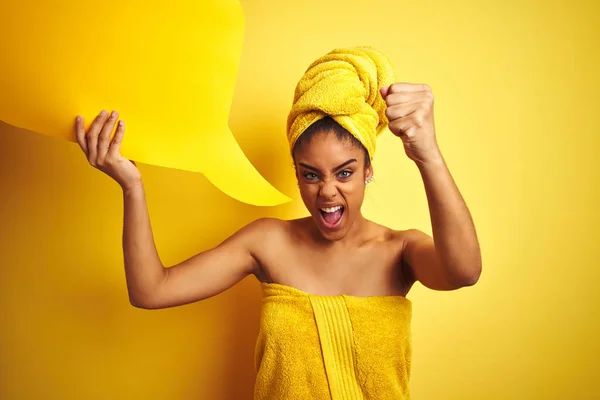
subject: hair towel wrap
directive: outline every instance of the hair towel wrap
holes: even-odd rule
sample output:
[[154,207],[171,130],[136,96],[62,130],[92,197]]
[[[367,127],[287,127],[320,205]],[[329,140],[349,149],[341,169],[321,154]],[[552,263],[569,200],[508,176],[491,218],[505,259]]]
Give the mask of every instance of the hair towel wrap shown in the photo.
[[387,126],[388,120],[385,114],[386,104],[380,92],[380,88],[394,83],[394,68],[389,58],[382,52],[372,47],[363,46],[357,47],[335,49],[314,61],[297,84],[292,107],[287,120],[287,134],[291,150],[304,131],[313,123],[327,116],[331,117],[361,142],[367,150],[372,160],[376,146],[376,138]]

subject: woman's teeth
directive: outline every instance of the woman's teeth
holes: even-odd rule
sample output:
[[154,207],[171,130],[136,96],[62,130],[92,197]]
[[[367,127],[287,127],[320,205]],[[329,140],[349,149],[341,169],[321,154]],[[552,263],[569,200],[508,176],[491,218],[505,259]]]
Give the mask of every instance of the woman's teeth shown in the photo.
[[335,206],[337,207],[325,208],[321,208],[321,210],[325,212],[330,213],[337,211],[343,208],[342,206]]

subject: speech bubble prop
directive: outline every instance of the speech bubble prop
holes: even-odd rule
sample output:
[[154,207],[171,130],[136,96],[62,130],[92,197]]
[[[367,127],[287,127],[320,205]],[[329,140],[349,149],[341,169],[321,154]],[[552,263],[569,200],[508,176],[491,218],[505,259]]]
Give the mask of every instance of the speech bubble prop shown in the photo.
[[62,0],[50,1],[23,1],[5,0],[0,3],[0,13],[3,17],[0,26],[0,119],[14,126],[75,142],[73,127],[75,115],[84,115],[87,128],[102,109],[118,110],[127,127],[121,150],[123,156],[143,163],[203,173],[216,187],[234,198],[246,203],[265,206],[281,204],[290,200],[269,184],[250,163],[237,143],[228,126],[228,117],[233,97],[244,35],[244,16],[238,0],[154,1],[103,2]]

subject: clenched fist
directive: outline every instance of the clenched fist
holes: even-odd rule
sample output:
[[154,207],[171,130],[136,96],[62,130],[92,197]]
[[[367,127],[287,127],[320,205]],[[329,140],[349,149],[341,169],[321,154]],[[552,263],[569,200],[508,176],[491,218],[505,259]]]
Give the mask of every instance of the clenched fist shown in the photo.
[[433,110],[434,97],[431,89],[427,84],[395,83],[389,86],[382,87],[380,91],[387,104],[386,115],[389,121],[389,130],[402,139],[407,156],[417,163],[425,163],[439,160],[441,157],[435,134]]

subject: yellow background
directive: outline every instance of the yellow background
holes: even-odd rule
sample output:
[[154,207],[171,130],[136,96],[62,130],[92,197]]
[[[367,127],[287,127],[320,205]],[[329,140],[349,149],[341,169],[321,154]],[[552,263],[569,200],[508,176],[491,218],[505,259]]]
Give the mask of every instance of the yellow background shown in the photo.
[[127,135],[120,148],[122,156],[142,163],[202,173],[210,182],[235,199],[252,205],[277,206],[290,200],[270,185],[251,164],[237,143],[228,125],[228,118],[236,84],[245,30],[243,10],[238,0],[180,0],[173,4],[149,0],[144,9],[132,1],[104,0],[101,6],[107,10],[114,10],[109,19],[96,2],[63,0],[44,1],[26,0],[4,0],[0,5],[0,14],[11,15],[0,26],[0,37],[18,39],[0,41],[0,51],[5,61],[0,64],[0,87],[6,94],[0,97],[0,120],[13,126],[76,142],[73,124],[76,115],[81,115],[87,128],[102,108],[116,109],[126,123]]
[[[418,399],[598,399],[600,316],[600,272],[598,236],[600,195],[599,128],[600,10],[597,2],[466,2],[336,1],[310,0],[296,3],[243,0],[246,34],[229,126],[251,162],[279,190],[295,198],[292,203],[266,209],[237,202],[219,191],[200,174],[142,165],[155,239],[163,262],[168,266],[215,245],[252,219],[264,216],[292,218],[307,214],[298,196],[284,133],[285,121],[295,83],[311,61],[333,47],[366,44],[382,48],[395,61],[399,80],[428,84],[434,89],[437,136],[449,166],[474,216],[483,252],[484,272],[477,286],[453,292],[433,292],[417,284],[408,296],[414,302],[412,398]],[[157,311],[137,310],[128,304],[121,254],[122,200],[118,186],[88,164],[76,144],[0,124],[0,376],[0,399],[251,399],[254,375],[252,359],[260,306],[260,288],[250,277],[227,292],[200,303]],[[379,142],[374,165],[376,180],[367,193],[363,212],[372,219],[398,229],[414,227],[431,232],[425,196],[417,170],[405,156],[400,141],[388,133]]]

